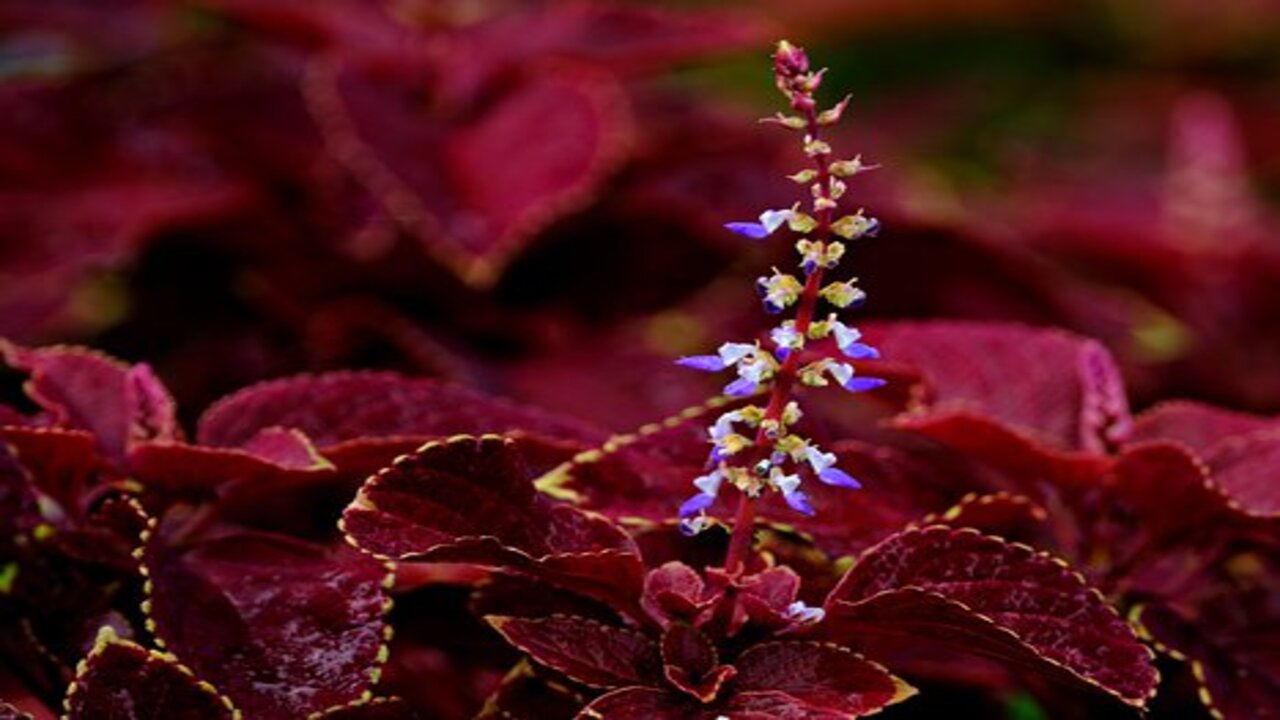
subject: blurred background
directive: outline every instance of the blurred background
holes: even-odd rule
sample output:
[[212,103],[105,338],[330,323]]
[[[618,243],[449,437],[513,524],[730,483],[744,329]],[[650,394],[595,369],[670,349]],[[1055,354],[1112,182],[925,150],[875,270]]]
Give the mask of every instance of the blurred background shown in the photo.
[[834,146],[884,167],[857,180],[848,196],[885,222],[885,233],[856,250],[853,262],[870,294],[865,318],[971,317],[1056,325],[1099,337],[1119,355],[1138,406],[1180,395],[1259,411],[1280,411],[1280,4],[1272,0],[762,0],[728,3],[539,2],[532,0],[56,0],[0,1],[0,334],[22,343],[75,342],[153,364],[191,416],[215,397],[261,378],[342,367],[382,367],[456,380],[624,429],[702,399],[711,389],[669,365],[672,355],[697,352],[760,327],[750,279],[770,264],[792,263],[787,242],[752,244],[720,228],[798,197],[785,178],[803,160],[792,136],[754,121],[780,108],[766,58],[780,36],[808,46],[817,64],[830,65],[827,100],[854,95]]

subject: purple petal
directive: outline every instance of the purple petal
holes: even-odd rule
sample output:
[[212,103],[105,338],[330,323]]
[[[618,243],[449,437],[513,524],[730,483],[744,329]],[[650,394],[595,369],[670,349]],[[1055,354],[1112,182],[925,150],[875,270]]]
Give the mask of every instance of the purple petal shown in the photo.
[[724,387],[723,393],[732,397],[744,397],[749,396],[755,393],[759,386],[754,382],[745,378],[740,378]]
[[851,392],[862,392],[872,390],[883,386],[887,384],[886,380],[878,378],[854,376],[842,386]]
[[766,237],[770,234],[769,230],[761,223],[744,222],[734,222],[725,224],[725,228],[740,235],[753,239],[762,239]]
[[780,346],[774,349],[774,356],[780,361],[785,362],[787,358],[791,353],[791,349],[784,346]]
[[854,342],[847,345],[841,348],[843,353],[848,357],[855,359],[876,359],[880,357],[879,351],[875,348],[867,344]]
[[715,496],[699,493],[686,500],[679,508],[679,517],[684,518],[688,517],[706,509],[712,505],[716,499]]
[[688,356],[679,358],[675,363],[680,366],[708,372],[716,372],[724,370],[726,366],[723,360],[717,355],[700,355],[698,356]]
[[862,487],[861,483],[851,476],[840,469],[832,467],[821,472],[818,476],[819,480],[828,485],[839,487],[854,489],[858,489]]
[[799,490],[795,490],[792,492],[784,495],[784,499],[791,508],[804,515],[812,517],[817,513],[813,508],[804,492]]

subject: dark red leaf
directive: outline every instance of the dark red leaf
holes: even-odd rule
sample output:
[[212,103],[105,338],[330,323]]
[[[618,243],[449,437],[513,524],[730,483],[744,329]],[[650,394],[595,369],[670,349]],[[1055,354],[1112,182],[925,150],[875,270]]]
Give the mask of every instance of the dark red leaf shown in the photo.
[[168,648],[235,701],[238,706],[251,716],[298,717],[359,699],[378,677],[386,637],[383,617],[388,603],[382,591],[390,576],[384,565],[343,546],[332,549],[279,535],[257,532],[233,532],[198,541],[184,538],[193,519],[172,511],[146,538],[141,559],[149,580],[148,617],[155,635]]
[[865,552],[828,598],[826,629],[838,641],[858,642],[865,634],[906,635],[972,652],[1052,671],[1056,667],[1133,705],[1142,706],[1154,692],[1158,678],[1149,653],[1113,608],[1062,562],[1047,555],[970,530],[936,526],[899,533]]
[[624,611],[635,611],[644,577],[637,549],[629,537],[610,521],[552,500],[535,489],[518,441],[494,436],[456,438],[429,444],[369,479],[343,515],[342,526],[351,543],[381,557],[407,560],[474,563],[518,571],[607,602]]
[[286,428],[300,431],[323,452],[343,442],[373,438],[426,439],[463,433],[508,432],[524,431],[548,437],[589,441],[602,439],[600,433],[580,423],[468,389],[428,379],[411,379],[391,373],[359,372],[341,372],[315,376],[304,376],[262,383],[236,393],[214,404],[199,420],[197,436],[202,445],[242,447],[267,428]]
[[833,717],[855,717],[872,714],[888,706],[905,700],[916,694],[916,690],[878,665],[839,645],[813,642],[783,641],[754,645],[733,662],[738,671],[733,687],[740,693],[764,692],[786,694],[797,708],[819,713],[831,713]]
[[1271,531],[1267,530],[1259,539],[1236,538],[1224,544],[1222,551],[1201,559],[1203,571],[1187,578],[1180,590],[1137,606],[1132,614],[1143,632],[1163,650],[1190,662],[1202,690],[1200,697],[1204,704],[1225,720],[1269,720],[1280,716],[1280,610],[1274,600],[1280,596],[1280,550]]
[[231,720],[235,716],[231,701],[221,696],[209,685],[201,681],[171,655],[150,651],[131,642],[118,639],[109,629],[103,628],[93,649],[78,668],[76,679],[67,695],[66,706],[70,720],[137,720],[142,716],[180,720]]
[[415,720],[421,716],[404,701],[397,698],[378,697],[367,700],[359,700],[342,707],[329,710],[315,717],[315,720]]
[[1020,539],[1034,534],[1036,527],[1048,518],[1047,510],[1025,496],[1004,492],[987,494],[970,493],[949,509],[940,513],[931,513],[919,522],[919,526],[936,525],[945,525],[957,528],[972,528],[985,534],[998,536],[1007,539]]
[[548,617],[530,619],[494,616],[487,618],[491,625],[511,643],[539,663],[565,675],[580,683],[594,687],[610,688],[639,683],[650,684],[660,677],[662,662],[657,644],[641,633],[583,618],[565,615],[553,615]]
[[1205,453],[1221,441],[1279,425],[1280,421],[1264,416],[1248,414],[1204,404],[1186,401],[1173,401],[1159,404],[1135,418],[1129,440],[1135,442],[1158,440],[1176,441],[1184,444],[1199,453]]
[[0,720],[34,720],[32,715],[19,710],[6,702],[0,701]]
[[715,598],[704,597],[704,583],[702,578],[693,568],[677,561],[670,561],[652,570],[646,575],[641,603],[649,616],[664,626],[673,620],[689,622]]
[[720,664],[718,652],[710,639],[697,628],[684,623],[673,623],[667,627],[662,636],[660,645],[664,677],[678,689],[703,702],[710,702],[716,698],[725,682],[729,681],[737,672],[735,668]]
[[537,674],[529,661],[523,659],[503,679],[500,685],[488,699],[475,720],[572,720],[587,700],[563,683],[549,681]]
[[174,401],[147,365],[129,366],[99,353],[81,348],[59,347],[28,349],[0,341],[0,352],[7,363],[30,374],[27,391],[33,401],[49,413],[49,423],[59,428],[91,431],[103,453],[115,458],[121,458],[129,445],[137,441],[178,439],[182,433],[176,421]]
[[[488,286],[539,229],[583,204],[624,157],[630,143],[630,120],[620,88],[607,76],[565,65],[554,72],[531,72],[494,90],[484,105],[454,117],[422,101],[421,94],[430,69],[421,63],[404,63],[394,68],[383,64],[372,70],[335,62],[313,64],[306,91],[312,111],[333,153],[407,231],[419,237],[425,251],[473,285]],[[504,168],[502,182],[494,182],[492,168]]]
[[[710,720],[716,716],[710,711],[704,711],[696,701],[663,690],[647,687],[628,687],[609,692],[590,703],[578,716],[579,720]],[[754,717],[749,720],[762,720]]]
[[868,337],[894,365],[907,365],[920,374],[921,384],[915,391],[912,414],[924,417],[961,410],[994,420],[1039,443],[1061,450],[1101,451],[1128,432],[1130,418],[1123,383],[1111,355],[1097,342],[1058,331],[1017,326],[963,322],[893,323],[867,327]]
[[1209,465],[1213,482],[1224,491],[1241,511],[1257,517],[1280,517],[1280,483],[1275,482],[1280,469],[1280,423],[1272,423],[1269,428],[1219,441],[1202,456]]

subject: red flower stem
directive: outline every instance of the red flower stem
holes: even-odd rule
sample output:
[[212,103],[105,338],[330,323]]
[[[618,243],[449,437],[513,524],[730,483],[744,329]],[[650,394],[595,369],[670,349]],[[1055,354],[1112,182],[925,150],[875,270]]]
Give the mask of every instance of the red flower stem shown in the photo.
[[[757,460],[768,456],[766,427],[781,419],[795,381],[801,352],[791,352],[775,375],[774,383],[765,414],[765,419],[757,433],[754,445],[761,450]],[[745,493],[741,493],[724,566],[726,572],[730,574],[741,572],[752,545],[757,499]],[[824,268],[820,263],[808,276],[798,301],[795,322],[796,331],[804,337],[812,323],[819,299]],[[820,196],[830,200],[829,154],[814,155]],[[829,206],[815,212],[816,225],[814,239],[824,245],[830,236],[833,211]],[[808,137],[817,140],[820,134],[814,103],[810,100],[803,108],[806,117]]]

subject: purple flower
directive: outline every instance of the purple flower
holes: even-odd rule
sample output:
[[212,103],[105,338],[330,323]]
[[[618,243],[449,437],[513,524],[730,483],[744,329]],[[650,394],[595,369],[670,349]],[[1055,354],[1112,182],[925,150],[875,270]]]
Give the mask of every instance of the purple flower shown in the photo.
[[862,486],[860,482],[840,469],[834,467],[830,467],[818,473],[819,480],[828,485],[852,489],[860,489]]
[[688,356],[682,357],[676,360],[676,364],[680,366],[707,372],[717,372],[726,369],[727,365],[719,355],[700,355],[698,356]]
[[863,392],[873,390],[885,386],[888,381],[880,378],[866,377],[855,377],[842,384],[845,389],[851,392]]
[[733,397],[746,397],[756,393],[759,387],[759,384],[747,378],[740,378],[725,386],[723,390],[724,394]]
[[770,235],[791,218],[793,212],[790,208],[780,210],[768,210],[761,214],[758,222],[732,222],[725,225],[726,229],[752,239],[762,239]]

